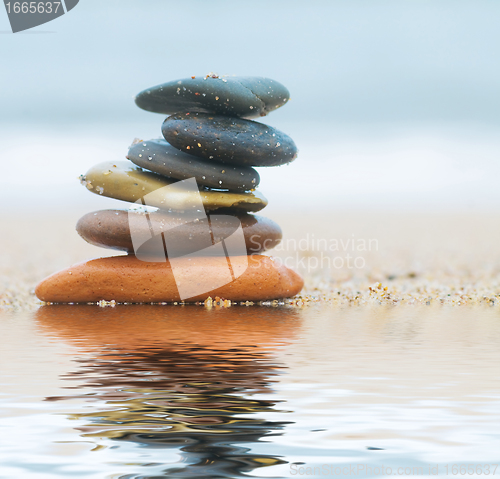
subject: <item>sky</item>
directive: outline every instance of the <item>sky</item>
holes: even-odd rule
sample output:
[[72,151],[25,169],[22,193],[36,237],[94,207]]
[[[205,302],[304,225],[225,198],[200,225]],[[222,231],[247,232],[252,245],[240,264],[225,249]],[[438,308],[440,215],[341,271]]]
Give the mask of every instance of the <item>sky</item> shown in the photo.
[[[281,114],[295,121],[314,119],[343,122],[418,121],[463,121],[500,122],[500,27],[500,3],[496,0],[403,0],[357,0],[301,2],[280,0],[243,2],[226,1],[114,0],[81,0],[76,8],[63,17],[22,34],[3,34],[0,38],[0,48],[3,67],[0,83],[2,94],[1,121],[37,122],[116,120],[139,120],[149,115],[136,109],[131,99],[139,90],[173,79],[213,71],[223,74],[268,76],[286,84],[292,93],[292,103]],[[7,15],[0,11],[0,31],[9,31]]]
[[81,0],[72,11],[54,21],[23,33],[11,34],[6,13],[0,10],[0,138],[4,145],[0,158],[5,173],[0,180],[1,190],[11,196],[24,185],[31,184],[30,191],[52,202],[50,193],[34,188],[42,182],[59,187],[73,185],[76,177],[95,163],[115,157],[122,160],[132,139],[158,137],[163,116],[139,110],[132,101],[135,94],[145,88],[174,79],[209,73],[271,77],[286,85],[292,94],[290,103],[262,120],[292,135],[300,149],[299,159],[288,167],[262,172],[261,189],[270,188],[269,199],[280,202],[289,187],[300,188],[312,207],[319,200],[361,205],[380,201],[385,204],[439,202],[460,206],[500,203],[492,174],[499,173],[500,75],[500,3],[496,0],[389,0],[259,1]]

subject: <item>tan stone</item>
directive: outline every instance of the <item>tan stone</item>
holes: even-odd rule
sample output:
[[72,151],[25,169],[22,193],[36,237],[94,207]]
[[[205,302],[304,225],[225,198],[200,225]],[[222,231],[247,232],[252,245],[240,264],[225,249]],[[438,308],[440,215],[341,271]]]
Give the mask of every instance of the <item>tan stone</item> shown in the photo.
[[[147,214],[148,222],[134,222],[134,217],[147,215],[143,212],[123,210],[102,210],[85,214],[78,222],[76,226],[77,231],[87,242],[99,246],[134,253],[134,249],[130,229],[131,222],[140,230],[135,233],[142,237],[151,230],[169,234],[172,240],[176,241],[175,251],[188,253],[197,249],[201,250],[209,245],[205,243],[206,233],[211,231],[213,242],[217,243],[234,233],[237,226],[241,225],[247,248],[247,254],[256,254],[273,248],[280,243],[282,236],[281,228],[270,219],[260,216],[243,213],[222,215],[215,214],[210,216],[210,223],[206,220],[189,223],[185,225],[183,216],[179,214],[163,212],[159,211]],[[149,251],[153,251],[156,244],[150,241]],[[148,242],[140,250],[148,251]],[[160,253],[164,254],[163,248]]]

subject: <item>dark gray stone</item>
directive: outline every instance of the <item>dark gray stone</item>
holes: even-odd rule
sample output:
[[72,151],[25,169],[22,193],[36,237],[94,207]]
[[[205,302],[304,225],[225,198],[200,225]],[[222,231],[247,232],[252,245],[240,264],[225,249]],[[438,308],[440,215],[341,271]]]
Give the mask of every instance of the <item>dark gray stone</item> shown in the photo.
[[163,136],[172,146],[192,155],[219,162],[241,166],[278,166],[293,161],[297,155],[297,149],[295,144],[289,136],[278,130],[264,124],[245,119],[200,113],[180,113],[167,118],[164,122],[162,128]]
[[203,76],[168,82],[145,90],[139,93],[135,99],[137,106],[148,111],[170,115],[180,112],[201,112],[250,118],[263,116],[285,104],[289,99],[289,91],[280,83],[267,78],[257,77],[221,77]]
[[233,166],[192,156],[175,148],[163,139],[156,139],[136,143],[130,147],[127,158],[140,167],[171,178],[180,180],[195,177],[198,184],[212,188],[238,192],[252,190],[258,186],[260,179],[259,174],[253,168]]

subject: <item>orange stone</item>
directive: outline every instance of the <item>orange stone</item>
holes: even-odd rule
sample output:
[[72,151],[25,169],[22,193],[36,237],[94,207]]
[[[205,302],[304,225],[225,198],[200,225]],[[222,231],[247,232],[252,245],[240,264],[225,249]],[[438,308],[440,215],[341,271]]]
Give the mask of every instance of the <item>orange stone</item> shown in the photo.
[[257,301],[290,297],[299,293],[303,287],[303,279],[296,273],[269,256],[257,255],[230,257],[230,262],[224,257],[185,257],[163,262],[148,262],[139,260],[133,255],[97,259],[77,264],[54,274],[45,279],[36,287],[35,294],[40,300],[53,303],[79,303],[96,302],[100,300],[137,303],[150,302],[179,302],[181,298],[179,291],[183,291],[183,300],[187,302],[203,301],[209,297],[218,297],[233,301]]

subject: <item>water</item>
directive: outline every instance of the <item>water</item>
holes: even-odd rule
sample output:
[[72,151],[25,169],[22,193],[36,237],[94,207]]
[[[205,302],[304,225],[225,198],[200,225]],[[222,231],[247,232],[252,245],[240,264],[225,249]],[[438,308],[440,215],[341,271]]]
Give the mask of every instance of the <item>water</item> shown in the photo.
[[202,307],[122,306],[101,309],[93,306],[45,306],[32,313],[1,313],[2,396],[0,477],[10,478],[136,478],[315,477],[405,475],[471,475],[455,466],[471,467],[472,475],[493,475],[500,451],[500,385],[499,374],[500,315],[496,308],[388,307],[343,308],[317,305],[303,309],[240,307],[208,310]]

